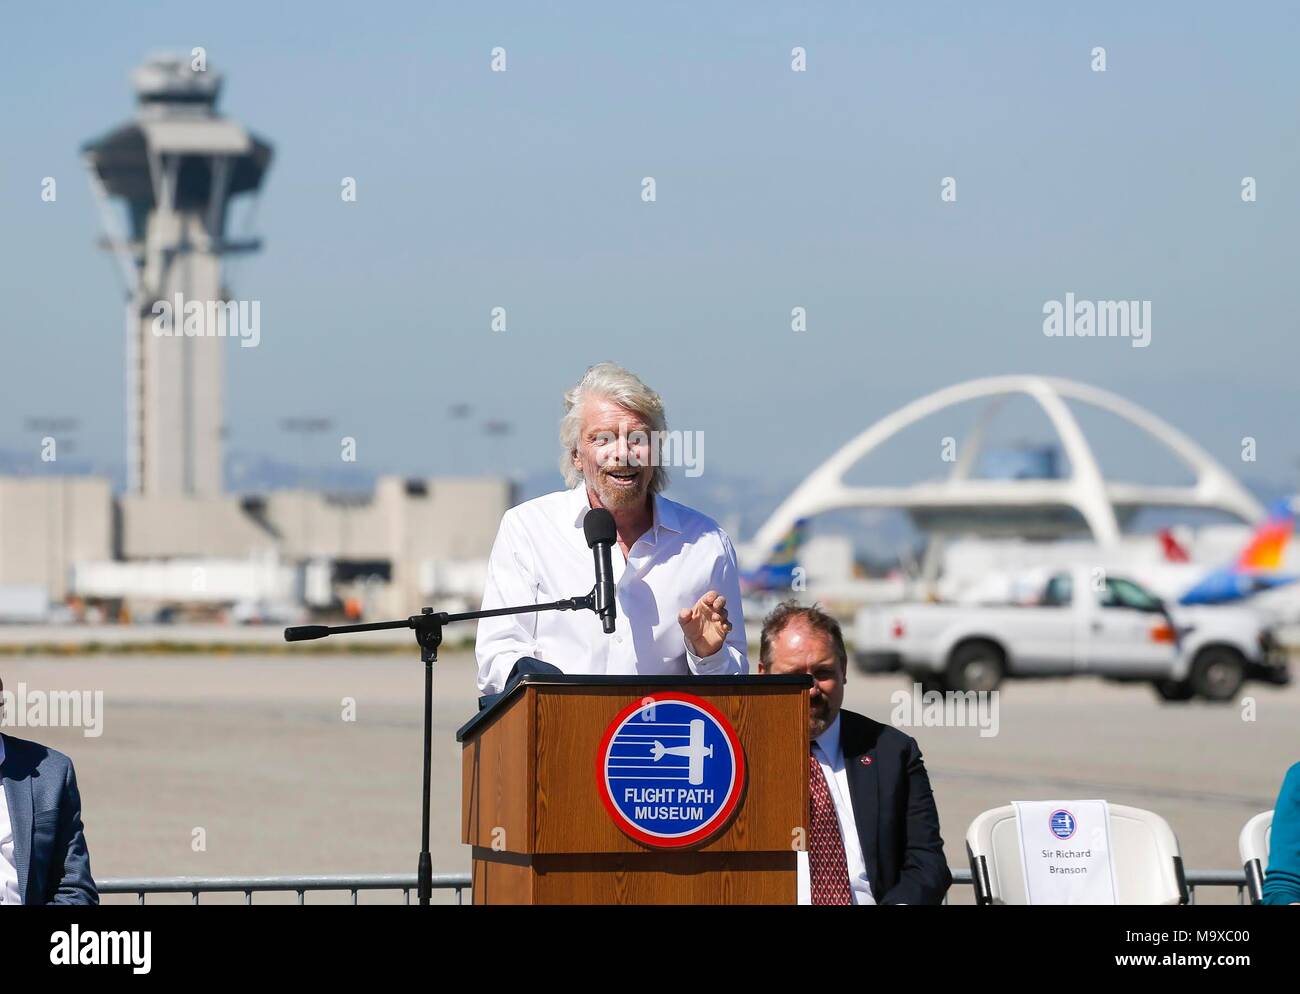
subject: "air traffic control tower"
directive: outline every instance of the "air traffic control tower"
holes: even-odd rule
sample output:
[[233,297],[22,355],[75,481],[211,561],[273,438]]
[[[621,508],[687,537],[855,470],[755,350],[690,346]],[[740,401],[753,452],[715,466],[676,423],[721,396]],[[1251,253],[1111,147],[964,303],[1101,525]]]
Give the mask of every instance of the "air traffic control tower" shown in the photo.
[[[204,315],[234,313],[234,308],[215,306],[231,299],[222,277],[222,256],[258,250],[259,240],[228,238],[227,223],[232,198],[258,192],[273,156],[270,146],[215,111],[222,77],[183,58],[164,56],[151,58],[131,74],[139,105],[135,119],[84,145],[82,151],[100,204],[106,232],[103,245],[115,255],[127,287],[126,350],[127,463],[129,492],[146,496],[214,497],[222,492],[224,364],[239,343],[219,334],[211,321],[185,328],[182,313],[172,313],[174,334],[159,333],[157,302],[202,304]],[[114,200],[125,206],[124,215],[116,210]]]

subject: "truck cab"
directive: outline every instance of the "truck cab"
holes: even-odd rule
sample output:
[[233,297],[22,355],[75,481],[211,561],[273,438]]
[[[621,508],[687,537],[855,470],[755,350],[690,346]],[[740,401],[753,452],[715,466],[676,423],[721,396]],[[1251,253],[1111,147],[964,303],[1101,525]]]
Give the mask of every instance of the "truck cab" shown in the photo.
[[1186,700],[1196,696],[1218,701],[1232,700],[1246,678],[1287,683],[1286,663],[1267,627],[1251,609],[1240,607],[1173,608],[1129,578],[1111,575],[1099,568],[1075,566],[1030,576],[1029,594],[1010,603],[975,605],[931,603],[865,608],[856,623],[856,656],[874,669],[903,668],[930,689],[991,690],[1005,678],[1090,674],[1113,680],[1151,682],[1163,700]]

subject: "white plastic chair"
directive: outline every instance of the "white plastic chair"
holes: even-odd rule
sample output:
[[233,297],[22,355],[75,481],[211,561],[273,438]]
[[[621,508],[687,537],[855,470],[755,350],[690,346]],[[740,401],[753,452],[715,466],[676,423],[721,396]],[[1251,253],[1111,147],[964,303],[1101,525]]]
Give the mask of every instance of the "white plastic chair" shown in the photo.
[[1269,810],[1252,817],[1244,826],[1239,836],[1239,851],[1246,877],[1251,902],[1256,905],[1261,901],[1265,870],[1268,863],[1273,815],[1273,811]]
[[[1189,896],[1177,839],[1168,823],[1154,812],[1112,803],[1109,807],[1111,837],[1118,903],[1124,905],[1188,904]],[[1025,905],[1029,903],[1020,848],[1020,839],[1014,806],[1008,805],[984,811],[973,820],[965,836],[977,903],[987,904]]]

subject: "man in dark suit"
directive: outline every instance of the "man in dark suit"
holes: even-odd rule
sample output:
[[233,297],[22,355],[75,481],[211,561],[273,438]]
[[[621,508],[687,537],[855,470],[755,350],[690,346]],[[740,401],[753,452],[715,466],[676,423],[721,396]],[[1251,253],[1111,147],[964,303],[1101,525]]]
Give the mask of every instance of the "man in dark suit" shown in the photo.
[[0,734],[0,904],[43,905],[47,904],[98,905],[98,892],[91,873],[81,817],[81,804],[73,764],[68,757],[41,744]]
[[788,600],[765,618],[760,645],[760,673],[807,674],[815,679],[810,695],[810,820],[806,863],[800,854],[799,903],[828,904],[940,904],[952,881],[944,855],[937,811],[925,767],[916,740],[893,727],[841,708],[847,676],[847,655],[839,623],[815,606],[807,608]]

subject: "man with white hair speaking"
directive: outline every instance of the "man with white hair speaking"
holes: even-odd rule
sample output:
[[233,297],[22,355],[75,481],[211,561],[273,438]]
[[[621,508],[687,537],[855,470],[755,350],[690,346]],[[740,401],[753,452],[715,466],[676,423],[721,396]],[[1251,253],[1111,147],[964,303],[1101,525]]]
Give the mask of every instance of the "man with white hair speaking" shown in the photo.
[[583,519],[591,508],[606,508],[614,517],[618,548],[612,561],[617,615],[615,633],[604,635],[599,618],[587,611],[552,611],[481,619],[477,636],[478,685],[485,696],[502,692],[521,658],[527,668],[537,659],[567,673],[653,676],[739,674],[749,672],[735,551],[729,538],[711,518],[661,496],[668,477],[661,458],[666,424],[661,398],[632,373],[610,362],[592,366],[565,396],[565,414],[561,422],[562,470],[570,488],[522,503],[504,514],[490,557],[482,608],[487,609],[547,602],[585,594],[594,583],[593,558],[584,536]]

